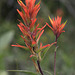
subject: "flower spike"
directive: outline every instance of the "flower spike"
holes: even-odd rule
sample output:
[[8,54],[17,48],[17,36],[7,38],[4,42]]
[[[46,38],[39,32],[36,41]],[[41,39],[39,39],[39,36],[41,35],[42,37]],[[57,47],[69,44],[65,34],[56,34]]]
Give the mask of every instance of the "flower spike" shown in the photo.
[[[22,46],[16,43],[16,45],[12,45],[12,46],[19,47],[26,49],[28,49],[30,51],[31,55],[30,57],[31,57],[35,66],[38,71],[39,71],[38,67],[39,68],[36,64],[36,62],[35,57],[39,62],[41,59],[41,57],[42,53],[41,53],[44,48],[48,47],[49,49],[50,45],[51,44],[48,44],[44,46],[43,47],[42,43],[40,43],[40,47],[38,47],[38,43],[40,38],[42,35],[44,31],[45,26],[46,28],[46,23],[43,27],[39,28],[39,24],[36,25],[37,18],[36,18],[38,11],[39,13],[40,8],[40,4],[41,0],[36,4],[35,5],[36,0],[25,0],[25,4],[21,1],[23,0],[17,0],[17,1],[21,8],[21,10],[17,9],[17,11],[21,17],[23,21],[23,22],[19,20],[18,19],[19,23],[18,25],[17,23],[17,25],[22,33],[24,35],[21,35],[21,37],[24,41],[26,46]],[[49,26],[48,23],[47,25]]]
[[50,29],[51,27],[51,29],[54,33],[55,37],[56,35],[57,37],[58,38],[62,32],[64,32],[66,31],[63,31],[63,29],[64,28],[66,23],[68,22],[66,21],[65,23],[61,24],[61,21],[62,17],[57,16],[57,19],[56,16],[54,21],[54,17],[52,20],[49,16],[49,19],[51,23],[52,27],[47,23],[45,24],[49,26]]

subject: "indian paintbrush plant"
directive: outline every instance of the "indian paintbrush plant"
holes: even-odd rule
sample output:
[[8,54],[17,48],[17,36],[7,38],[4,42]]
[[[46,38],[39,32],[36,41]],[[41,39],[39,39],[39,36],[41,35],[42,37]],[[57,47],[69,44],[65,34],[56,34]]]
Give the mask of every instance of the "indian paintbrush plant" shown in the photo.
[[[38,74],[40,73],[41,75],[45,75],[44,74],[41,68],[40,64],[41,60],[43,60],[44,57],[46,53],[53,44],[55,44],[55,45],[57,49],[57,40],[61,33],[66,31],[63,30],[63,29],[66,23],[66,22],[62,24],[61,25],[61,21],[62,17],[57,16],[57,19],[56,16],[54,21],[54,17],[52,20],[49,16],[50,23],[51,21],[52,26],[51,26],[47,23],[41,28],[39,28],[39,24],[36,24],[37,18],[36,19],[37,13],[38,13],[40,9],[40,5],[41,1],[40,1],[36,4],[35,5],[36,0],[25,0],[25,5],[21,0],[17,0],[17,1],[21,8],[21,10],[16,9],[18,10],[17,11],[21,17],[23,21],[23,23],[21,20],[17,20],[19,21],[19,25],[18,23],[17,25],[22,33],[24,35],[21,35],[21,37],[24,41],[25,42],[25,46],[19,45],[17,42],[16,45],[11,45],[14,46],[24,48],[24,49],[29,51],[31,53],[30,57],[32,60],[34,64],[36,70]],[[54,33],[54,34],[56,38],[55,42],[51,44],[48,44],[46,45],[44,47],[40,41],[40,47],[38,44],[39,40],[41,36],[44,32],[44,28],[47,26],[49,26],[49,28],[51,28]],[[56,75],[56,50],[55,48],[54,63],[54,75]]]
[[[56,43],[58,39],[58,38],[62,32],[66,32],[62,29],[64,28],[67,21],[66,22],[61,24],[62,17],[57,16],[57,19],[56,16],[54,21],[54,17],[52,20],[49,16],[49,19],[51,23],[52,27],[47,23],[45,24],[49,26],[49,27],[53,32],[55,36],[55,41]],[[56,49],[55,47],[54,58],[54,75],[56,75],[56,52],[58,45],[57,47],[57,43],[55,45]]]

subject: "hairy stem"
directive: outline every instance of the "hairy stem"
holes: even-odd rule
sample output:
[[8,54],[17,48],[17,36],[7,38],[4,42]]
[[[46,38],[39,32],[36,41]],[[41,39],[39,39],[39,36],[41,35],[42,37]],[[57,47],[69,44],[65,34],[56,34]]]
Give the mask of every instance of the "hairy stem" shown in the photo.
[[[56,46],[54,54],[54,75],[56,75],[56,53],[57,43],[54,45]],[[56,43],[57,41],[57,35],[55,41]]]
[[41,74],[42,75],[44,75],[40,66],[40,63],[38,59],[37,61],[38,67]]
[[55,50],[54,57],[54,75],[56,75],[56,52]]
[[39,72],[39,70],[38,66],[34,60],[32,59],[33,62],[37,72]]

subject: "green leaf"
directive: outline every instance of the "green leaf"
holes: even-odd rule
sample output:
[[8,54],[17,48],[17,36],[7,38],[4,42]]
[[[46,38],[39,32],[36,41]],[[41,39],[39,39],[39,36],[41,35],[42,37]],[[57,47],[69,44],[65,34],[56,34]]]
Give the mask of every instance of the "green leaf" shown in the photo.
[[36,51],[38,53],[42,51],[43,49],[51,46],[52,45],[48,44],[42,47]]
[[56,43],[57,42],[52,43],[50,46],[46,47],[46,48],[42,53],[41,58],[43,59],[45,56],[50,47]]
[[32,75],[39,75],[35,72],[32,72],[27,70],[8,70],[6,71],[15,72],[20,72]]
[[49,75],[53,75],[51,73],[45,70],[42,71],[45,72]]
[[10,31],[8,32],[7,32],[0,37],[0,52],[2,52],[5,48],[6,50],[6,48],[10,43],[14,36],[14,31]]
[[45,56],[47,52],[51,46],[47,47],[42,53],[41,58],[43,59]]
[[35,56],[30,57],[35,60],[37,60],[39,59]]
[[37,50],[36,53],[38,53],[44,49],[45,48],[41,48]]

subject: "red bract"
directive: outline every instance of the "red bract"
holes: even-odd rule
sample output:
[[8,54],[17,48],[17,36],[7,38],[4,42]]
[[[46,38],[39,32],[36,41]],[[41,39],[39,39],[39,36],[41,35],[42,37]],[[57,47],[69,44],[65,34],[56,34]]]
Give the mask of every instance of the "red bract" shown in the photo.
[[62,29],[64,28],[67,21],[65,23],[61,24],[61,21],[62,17],[57,16],[57,19],[56,16],[54,21],[54,17],[52,20],[49,16],[49,19],[51,23],[52,27],[47,23],[45,24],[47,25],[51,28],[55,35],[56,37],[57,35],[57,39],[59,37],[62,32],[66,32]]
[[36,18],[37,14],[40,9],[40,3],[39,3],[35,5],[35,1],[37,0],[25,0],[26,5],[23,5],[25,4],[21,1],[17,0],[22,9],[22,11],[20,11],[17,9],[18,12],[22,18],[25,24],[31,28],[33,28],[35,23],[37,19]]

